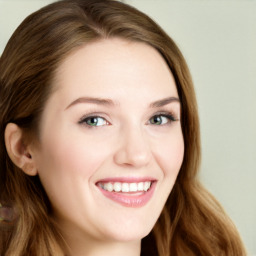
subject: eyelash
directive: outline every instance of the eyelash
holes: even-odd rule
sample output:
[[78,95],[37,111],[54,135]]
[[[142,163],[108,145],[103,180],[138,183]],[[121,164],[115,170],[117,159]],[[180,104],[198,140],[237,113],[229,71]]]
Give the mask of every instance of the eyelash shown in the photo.
[[[149,123],[147,124],[150,124],[158,126],[170,125],[172,122],[179,121],[179,119],[175,117],[175,116],[173,113],[169,112],[161,112],[154,114],[148,121]],[[97,114],[93,114],[91,115],[83,116],[79,121],[78,123],[84,125],[88,128],[94,128],[103,126],[111,124],[106,120],[107,119]],[[150,119],[151,120],[155,118],[159,118],[158,117],[166,118],[168,119],[167,123],[157,125],[155,124],[150,123]],[[106,124],[98,126],[96,125],[91,125],[87,123],[90,119],[95,119],[93,118],[98,119],[103,119]]]
[[[167,123],[163,124],[159,124],[159,126],[168,125],[169,125],[173,122],[180,120],[174,117],[176,116],[172,113],[160,112],[161,113],[157,113],[150,118],[149,121],[153,119],[158,117],[162,117],[163,119],[163,117],[168,119]],[[153,123],[152,125],[154,125]]]

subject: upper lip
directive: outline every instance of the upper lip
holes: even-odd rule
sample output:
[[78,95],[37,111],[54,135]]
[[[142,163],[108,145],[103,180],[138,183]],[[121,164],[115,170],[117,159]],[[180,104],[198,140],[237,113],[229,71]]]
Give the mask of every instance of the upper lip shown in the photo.
[[150,181],[152,182],[157,180],[156,179],[151,177],[108,177],[110,178],[105,178],[97,181],[96,184],[99,183],[115,182],[119,182],[136,183]]

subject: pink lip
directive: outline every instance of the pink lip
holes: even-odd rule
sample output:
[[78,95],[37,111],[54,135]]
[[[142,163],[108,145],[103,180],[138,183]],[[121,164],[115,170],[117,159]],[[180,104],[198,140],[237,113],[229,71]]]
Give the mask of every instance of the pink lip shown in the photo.
[[[152,197],[154,193],[156,185],[156,181],[152,181],[152,179],[139,179],[139,181],[138,181],[133,178],[129,181],[127,180],[129,179],[125,179],[125,182],[128,182],[128,183],[133,182],[147,181],[151,180],[152,182],[150,189],[147,191],[131,193],[113,192],[115,191],[111,192],[105,190],[99,186],[97,186],[104,196],[124,206],[128,207],[132,207],[136,208],[141,207],[147,204],[148,202]],[[117,180],[113,179],[109,179],[101,180],[100,182],[104,183],[105,182],[123,182],[119,177]]]

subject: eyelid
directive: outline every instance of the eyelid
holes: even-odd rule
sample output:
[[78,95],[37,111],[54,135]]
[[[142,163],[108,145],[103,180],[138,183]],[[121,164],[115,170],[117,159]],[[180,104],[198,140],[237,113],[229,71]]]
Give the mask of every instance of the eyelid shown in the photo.
[[80,121],[84,120],[85,118],[94,117],[98,117],[106,119],[108,118],[106,114],[102,112],[94,111],[89,111],[83,115],[79,120]]
[[151,118],[155,116],[163,116],[168,118],[172,118],[173,120],[170,121],[178,121],[180,120],[178,114],[173,111],[159,111],[155,113],[149,118]]

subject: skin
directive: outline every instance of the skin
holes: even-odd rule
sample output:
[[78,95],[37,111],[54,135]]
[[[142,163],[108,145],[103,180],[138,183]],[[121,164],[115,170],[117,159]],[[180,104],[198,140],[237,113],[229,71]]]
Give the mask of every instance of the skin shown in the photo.
[[[180,103],[176,101],[170,102],[162,106],[149,106],[154,102],[171,97],[178,97],[175,81],[166,63],[159,53],[152,47],[142,43],[130,42],[119,39],[108,39],[88,44],[69,55],[61,64],[56,73],[53,85],[55,89],[47,102],[41,119],[39,145],[29,147],[30,165],[32,161],[53,206],[55,218],[60,227],[67,244],[66,253],[71,256],[128,255],[140,255],[140,242],[152,229],[157,220],[172,189],[182,163],[184,152],[184,145],[180,121]],[[157,181],[154,193],[149,202],[142,207],[127,207],[119,204],[105,197],[96,185],[97,181],[111,177],[152,177]],[[76,100],[82,97],[94,97],[111,100],[113,104],[101,104]],[[99,126],[91,126],[82,119],[88,115],[102,117],[97,119]],[[173,115],[175,122],[167,118],[163,115]],[[158,124],[152,118],[157,115],[160,120]]]

